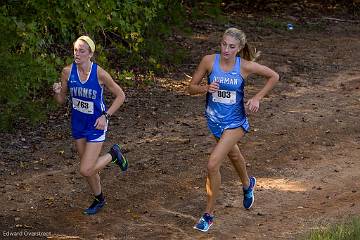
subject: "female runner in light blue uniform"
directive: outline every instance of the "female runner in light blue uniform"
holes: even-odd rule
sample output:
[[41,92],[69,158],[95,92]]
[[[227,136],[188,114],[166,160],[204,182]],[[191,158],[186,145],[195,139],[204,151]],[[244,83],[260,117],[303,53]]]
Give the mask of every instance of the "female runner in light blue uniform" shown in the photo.
[[[207,205],[204,213],[194,228],[204,232],[208,231],[213,222],[215,202],[219,192],[221,182],[220,167],[224,159],[228,156],[238,174],[243,186],[244,199],[243,200],[243,205],[245,209],[250,209],[254,201],[254,196],[253,192],[256,182],[256,178],[248,176],[246,169],[245,160],[241,153],[237,144],[244,135],[250,129],[247,117],[245,112],[244,93],[245,79],[252,74],[256,74],[265,77],[267,81],[264,87],[253,97],[245,104],[250,112],[258,112],[260,100],[272,89],[279,79],[279,75],[268,67],[259,64],[254,61],[258,55],[247,43],[245,34],[241,30],[234,28],[229,28],[224,32],[221,42],[221,54],[206,55],[201,61],[193,76],[189,86],[189,93],[193,95],[196,94],[207,94],[206,112],[206,116],[209,128],[216,140],[216,144],[212,151],[208,161],[207,170],[208,172],[206,184],[207,198]],[[201,84],[202,79],[206,76],[208,77],[208,83],[204,85]],[[239,52],[241,57],[236,57]]]
[[244,89],[245,81],[242,76],[240,70],[241,62],[241,58],[237,56],[233,68],[229,71],[222,71],[220,64],[220,54],[215,54],[214,62],[211,73],[208,77],[208,85],[216,81],[219,86],[219,90],[212,93],[207,93],[206,115],[208,123],[208,127],[215,137],[219,139],[224,131],[227,129],[233,129],[241,127],[245,132],[249,132],[249,124],[246,116],[244,104]]
[[[105,205],[105,200],[101,186],[99,172],[111,161],[117,164],[122,171],[126,171],[128,166],[128,162],[122,154],[119,145],[114,144],[106,155],[99,156],[104,142],[108,123],[110,117],[123,103],[125,99],[125,95],[122,89],[115,82],[107,72],[99,66],[91,61],[95,50],[95,45],[91,38],[87,36],[81,36],[74,42],[74,63],[65,67],[61,74],[61,82],[53,85],[56,101],[61,104],[65,102],[67,93],[69,90],[72,106],[71,121],[72,135],[75,140],[75,144],[80,157],[80,172],[86,179],[95,196],[92,204],[83,212],[88,215],[95,214]],[[103,94],[104,86],[116,97],[107,111],[103,99]]]

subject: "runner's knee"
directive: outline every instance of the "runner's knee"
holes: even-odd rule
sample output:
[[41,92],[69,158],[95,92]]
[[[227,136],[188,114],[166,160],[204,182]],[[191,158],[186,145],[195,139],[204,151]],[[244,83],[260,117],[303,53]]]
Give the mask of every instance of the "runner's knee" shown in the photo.
[[240,158],[240,154],[241,154],[239,149],[238,146],[235,145],[230,151],[228,154],[228,156],[231,161],[236,160],[238,160]]
[[239,155],[237,152],[233,151],[232,151],[228,153],[228,156],[230,160],[234,160],[238,159]]
[[80,167],[80,174],[84,177],[89,177],[94,175],[95,173],[94,169],[93,168],[85,167]]
[[208,173],[211,174],[217,174],[219,172],[220,168],[220,159],[218,159],[215,157],[210,157],[207,167]]

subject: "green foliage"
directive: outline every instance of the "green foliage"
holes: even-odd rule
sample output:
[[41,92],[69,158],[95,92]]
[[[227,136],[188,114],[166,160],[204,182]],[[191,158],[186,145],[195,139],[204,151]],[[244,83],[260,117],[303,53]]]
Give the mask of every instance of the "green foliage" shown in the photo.
[[146,56],[145,63],[149,69],[157,73],[164,71],[164,64],[176,64],[181,62],[184,58],[184,49],[173,43],[175,41],[167,41],[171,36],[175,32],[189,33],[190,31],[186,21],[186,13],[181,1],[162,0],[162,7],[158,9],[157,16],[148,26],[144,34],[146,39],[142,49],[142,56]]
[[351,220],[351,221],[336,225],[331,226],[328,228],[311,232],[305,239],[308,240],[355,240],[360,239],[360,218],[358,217]]
[[121,72],[119,72],[112,74],[117,77],[115,78],[120,81],[123,85],[128,86],[134,86],[135,84],[134,79],[135,81],[135,73],[131,71],[124,70]]
[[149,70],[143,74],[136,74],[132,71],[124,70],[120,72],[115,72],[112,74],[117,80],[121,82],[123,86],[134,87],[145,87],[151,85],[153,85],[155,80],[155,75],[153,71]]
[[[85,2],[74,0],[63,1],[43,0],[8,0],[0,4],[0,26],[3,34],[0,40],[0,69],[2,77],[0,84],[0,130],[9,129],[21,121],[37,122],[45,116],[51,105],[47,104],[52,96],[51,85],[57,81],[62,67],[72,62],[72,43],[79,35],[88,35],[96,41],[96,61],[106,69],[114,69],[143,68],[139,71],[146,72],[145,77],[151,71],[161,72],[165,62],[172,60],[172,56],[164,53],[168,46],[163,39],[169,37],[172,31],[171,26],[181,26],[184,22],[184,13],[181,1],[159,0],[127,0],[123,1],[105,0],[100,1],[90,0]],[[133,70],[129,70],[113,75],[128,85],[128,74]],[[181,55],[176,57],[179,61]]]
[[223,1],[215,0],[208,0],[206,1],[193,1],[192,8],[192,16],[196,18],[202,17],[205,15],[212,17],[216,17],[220,15],[222,13],[221,6],[221,2]]
[[[273,1],[276,6],[282,5],[277,1],[266,0],[246,1],[237,2],[229,1],[209,0],[205,1],[183,0],[89,0],[85,2],[76,0],[5,0],[0,3],[0,26],[1,30],[0,47],[0,73],[2,77],[0,84],[0,129],[9,129],[15,124],[26,119],[35,122],[42,118],[52,105],[47,104],[52,95],[51,86],[53,82],[58,81],[59,73],[64,66],[72,62],[72,43],[79,35],[88,35],[94,39],[97,49],[95,53],[96,61],[107,70],[114,69],[114,78],[118,77],[126,85],[131,85],[123,75],[130,73],[143,76],[134,82],[148,83],[153,77],[148,76],[168,71],[167,67],[181,63],[186,55],[186,51],[174,42],[174,34],[182,34],[191,32],[187,19],[209,17],[220,23],[224,23],[230,21],[223,16],[223,12],[235,8],[252,7],[265,8],[270,6]],[[356,12],[359,8],[358,0],[331,1],[330,2],[347,4]],[[267,19],[262,23],[264,27],[284,28],[285,24]],[[290,3],[293,1],[286,0],[281,3]],[[129,69],[121,72],[117,69]]]
[[[26,51],[24,46],[26,43],[18,36],[19,32],[23,34],[22,29],[32,29],[34,25],[25,25],[4,16],[4,11],[0,15],[0,27],[4,35],[0,39],[0,74],[1,78],[0,85],[0,109],[2,114],[0,116],[0,130],[9,129],[21,119],[29,119],[33,122],[39,120],[44,117],[44,110],[46,107],[46,102],[44,103],[43,91],[49,87],[51,82],[50,80],[55,78],[56,74],[54,67],[46,58],[48,57],[45,53],[34,58],[33,51]],[[54,61],[59,59],[53,58]],[[7,10],[3,8],[2,10]]]

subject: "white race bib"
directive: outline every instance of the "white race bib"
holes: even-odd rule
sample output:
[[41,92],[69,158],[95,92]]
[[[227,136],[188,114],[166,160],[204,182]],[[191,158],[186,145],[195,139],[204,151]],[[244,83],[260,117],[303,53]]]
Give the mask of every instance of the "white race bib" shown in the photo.
[[227,104],[231,105],[236,103],[236,91],[229,91],[223,90],[219,90],[216,92],[212,93],[212,98],[213,102],[224,103],[222,104]]
[[93,102],[81,100],[76,98],[72,98],[73,108],[76,110],[86,114],[93,114],[94,112],[94,104]]

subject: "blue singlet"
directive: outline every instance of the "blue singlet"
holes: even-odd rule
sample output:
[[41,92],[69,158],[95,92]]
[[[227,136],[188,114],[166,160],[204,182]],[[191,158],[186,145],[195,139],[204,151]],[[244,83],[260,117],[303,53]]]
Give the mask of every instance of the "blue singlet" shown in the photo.
[[103,98],[103,87],[99,83],[97,75],[97,64],[92,63],[91,70],[86,81],[81,81],[78,74],[77,65],[73,62],[68,81],[68,86],[71,98],[72,106],[71,122],[72,130],[72,134],[75,139],[86,138],[87,141],[92,142],[101,142],[105,140],[105,136],[106,130],[97,130],[94,125],[97,118],[99,118],[106,109]]
[[216,53],[213,65],[212,71],[208,77],[208,85],[216,80],[219,84],[219,90],[214,93],[207,93],[206,110],[205,114],[207,119],[209,129],[216,138],[220,138],[225,129],[233,129],[241,127],[245,132],[249,131],[250,127],[246,116],[244,104],[244,89],[245,81],[240,72],[241,57],[236,57],[236,61],[232,70],[227,72],[223,71],[220,66],[220,55]]

